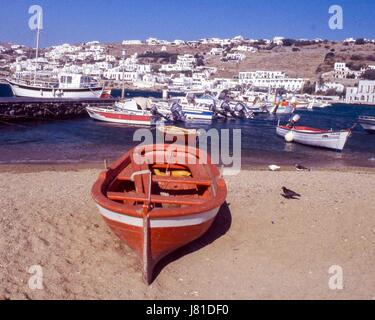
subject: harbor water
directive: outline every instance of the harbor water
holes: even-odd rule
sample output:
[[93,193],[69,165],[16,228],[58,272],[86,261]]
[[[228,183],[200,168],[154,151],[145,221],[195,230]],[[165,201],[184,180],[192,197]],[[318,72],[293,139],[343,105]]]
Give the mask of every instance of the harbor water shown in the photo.
[[[133,135],[137,127],[93,121],[88,117],[64,120],[8,123],[0,122],[0,164],[30,163],[78,163],[101,162],[105,159],[113,160],[139,142],[133,142]],[[258,165],[263,166],[271,164],[286,165],[292,165],[298,163],[313,167],[318,166],[336,167],[355,166],[375,167],[375,134],[370,134],[364,131],[359,125],[355,127],[343,152],[338,152],[291,143],[287,143],[281,138],[276,135],[276,126],[279,119],[283,122],[288,121],[288,116],[280,117],[259,115],[255,119],[216,121],[209,123],[194,123],[184,124],[188,128],[219,129],[241,129],[241,152],[243,165]],[[325,129],[338,129],[351,128],[356,122],[358,116],[363,115],[375,116],[375,106],[365,106],[337,104],[331,107],[311,111],[305,110],[296,111],[301,115],[300,124]],[[128,92],[128,96],[134,96],[138,95],[158,97],[162,93],[148,92]],[[8,89],[0,84],[0,95],[5,96]]]

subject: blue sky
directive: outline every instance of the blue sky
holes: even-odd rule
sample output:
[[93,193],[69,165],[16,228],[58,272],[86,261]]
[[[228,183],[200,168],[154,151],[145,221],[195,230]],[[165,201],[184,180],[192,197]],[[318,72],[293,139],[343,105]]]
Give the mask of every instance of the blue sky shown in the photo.
[[[375,1],[370,0],[230,0],[71,0],[2,0],[0,12],[0,41],[33,45],[35,36],[28,28],[28,9],[30,5],[39,4],[44,8],[44,27],[41,45],[46,46],[67,42],[72,43],[94,40],[105,42],[120,41],[124,39],[145,39],[151,36],[163,39],[197,39],[205,37],[231,37],[239,34],[251,38],[271,38],[275,36],[281,36],[297,38],[322,38],[338,40],[350,37],[360,37],[375,38]],[[329,30],[328,24],[329,16],[328,9],[333,4],[342,5],[344,12],[344,30]]]

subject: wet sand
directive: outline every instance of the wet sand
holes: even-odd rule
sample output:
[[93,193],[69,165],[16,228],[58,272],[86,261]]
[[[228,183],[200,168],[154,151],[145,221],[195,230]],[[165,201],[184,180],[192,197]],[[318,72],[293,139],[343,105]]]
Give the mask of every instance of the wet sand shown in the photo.
[[[155,280],[149,288],[142,282],[141,267],[136,257],[107,227],[90,197],[90,189],[100,169],[98,164],[90,166],[0,166],[0,299],[375,299],[375,217],[374,212],[375,170],[355,168],[336,170],[321,169],[308,172],[296,172],[289,167],[280,172],[271,172],[257,168],[249,168],[236,177],[227,177],[229,192],[227,200],[210,231],[200,239],[170,255],[158,266]],[[328,270],[334,264],[343,268],[344,290],[331,290],[328,285],[329,275]],[[31,290],[28,286],[30,275],[27,271],[33,265],[41,265],[43,272],[43,290]],[[301,200],[285,200],[280,194],[283,185],[302,194]]]

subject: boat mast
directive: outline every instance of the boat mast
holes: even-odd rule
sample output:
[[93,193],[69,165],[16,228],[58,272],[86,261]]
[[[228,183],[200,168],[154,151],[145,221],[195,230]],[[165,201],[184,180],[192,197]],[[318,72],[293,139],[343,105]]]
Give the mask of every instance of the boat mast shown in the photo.
[[125,58],[126,52],[124,49],[122,52],[122,88],[121,99],[123,100],[125,96]]
[[41,18],[41,14],[39,13],[37,28],[36,48],[36,52],[34,76],[34,86],[36,83],[36,78],[38,65],[39,49],[40,36],[41,26],[40,20]]

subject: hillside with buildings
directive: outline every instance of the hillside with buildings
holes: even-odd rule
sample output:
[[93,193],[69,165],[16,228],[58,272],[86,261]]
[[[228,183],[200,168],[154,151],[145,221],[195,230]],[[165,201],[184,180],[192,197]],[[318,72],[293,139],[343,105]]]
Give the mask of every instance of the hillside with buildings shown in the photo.
[[283,89],[290,92],[344,95],[347,87],[356,87],[359,80],[375,80],[375,44],[373,40],[357,39],[348,39],[342,42],[334,42],[320,39],[308,40],[298,40],[276,37],[271,40],[252,40],[239,36],[229,39],[210,38],[193,41],[185,41],[181,40],[169,41],[150,38],[145,41],[137,40],[126,40],[121,43],[100,43],[96,41],[79,44],[64,44],[40,50],[38,59],[33,58],[35,49],[15,44],[0,44],[0,77],[12,75],[18,77],[26,77],[34,74],[37,67],[38,76],[56,76],[60,73],[78,73],[94,77],[112,87],[117,86],[124,80],[129,87],[158,89],[167,87],[171,90],[218,90],[242,87],[248,89]]

